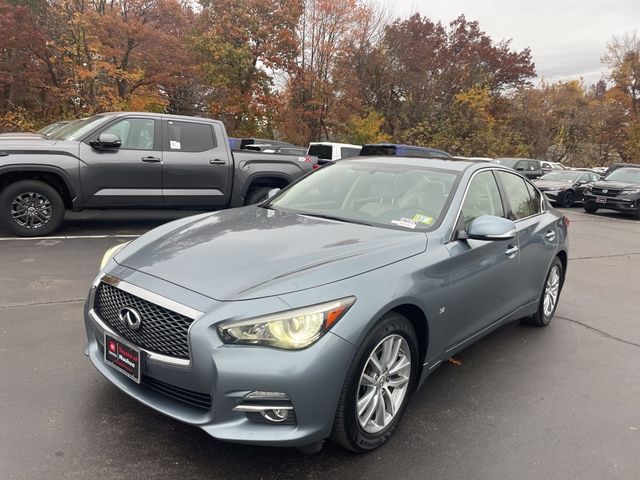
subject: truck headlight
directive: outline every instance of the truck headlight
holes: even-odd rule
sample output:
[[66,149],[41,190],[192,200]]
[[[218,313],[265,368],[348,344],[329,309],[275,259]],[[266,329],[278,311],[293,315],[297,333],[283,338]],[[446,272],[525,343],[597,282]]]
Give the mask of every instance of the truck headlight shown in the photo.
[[114,246],[108,249],[105,253],[101,261],[100,266],[100,270],[102,270],[113,257],[126,246],[131,242],[126,242],[121,244]]
[[243,344],[262,345],[277,348],[292,350],[302,349],[314,343],[338,321],[355,302],[355,297],[348,297],[329,302],[240,321],[235,321],[219,325],[218,331],[224,343],[231,344]]
[[640,188],[636,189],[628,190],[623,190],[621,193],[621,195],[634,195],[640,193]]

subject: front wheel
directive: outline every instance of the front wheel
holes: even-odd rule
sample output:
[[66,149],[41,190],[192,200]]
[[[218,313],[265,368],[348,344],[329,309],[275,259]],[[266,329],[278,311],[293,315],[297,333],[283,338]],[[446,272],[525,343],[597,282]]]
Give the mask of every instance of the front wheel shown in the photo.
[[357,452],[366,452],[379,447],[391,436],[405,410],[407,402],[415,384],[415,380],[418,370],[418,348],[415,332],[410,322],[403,315],[393,312],[385,315],[366,336],[359,349],[345,381],[336,413],[332,438],[335,442],[350,450]]
[[65,208],[61,195],[52,187],[46,183],[34,180],[22,180],[9,185],[0,194],[0,221],[3,227],[18,236],[30,237],[48,235],[57,229],[61,224],[64,218]]
[[537,312],[532,316],[524,319],[525,322],[536,326],[547,326],[552,320],[556,310],[564,280],[564,275],[562,263],[557,256],[551,265],[546,278],[544,287]]
[[575,201],[575,195],[573,191],[569,190],[564,193],[560,198],[559,203],[560,207],[567,208],[571,207]]

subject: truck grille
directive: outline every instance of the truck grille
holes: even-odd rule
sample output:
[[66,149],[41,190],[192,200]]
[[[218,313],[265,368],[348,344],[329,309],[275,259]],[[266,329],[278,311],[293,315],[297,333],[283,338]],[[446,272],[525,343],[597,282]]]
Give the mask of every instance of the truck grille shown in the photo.
[[[94,307],[96,314],[102,319],[117,333],[131,342],[145,349],[165,355],[186,359],[190,359],[188,343],[188,331],[193,319],[159,306],[106,283],[102,282],[98,286],[96,291]],[[136,330],[129,329],[119,318],[120,312],[125,307],[129,307],[138,311],[142,319],[140,328]]]

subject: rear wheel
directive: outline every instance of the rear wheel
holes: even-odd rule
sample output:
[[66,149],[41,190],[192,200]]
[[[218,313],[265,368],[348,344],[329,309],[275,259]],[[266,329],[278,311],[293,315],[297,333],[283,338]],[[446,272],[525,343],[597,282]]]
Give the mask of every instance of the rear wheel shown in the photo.
[[592,205],[585,204],[583,207],[585,211],[586,212],[592,214],[596,213],[598,211],[598,207],[596,207]]
[[402,315],[393,312],[384,316],[367,335],[359,348],[354,361],[347,375],[336,413],[332,438],[335,442],[350,450],[357,452],[366,452],[381,446],[392,434],[398,424],[414,386],[418,368],[418,348],[414,329],[410,322]]
[[28,237],[47,235],[57,229],[64,219],[65,207],[61,196],[54,188],[47,184],[36,180],[23,180],[11,184],[0,193],[0,221],[3,227],[16,235]]
[[575,201],[575,195],[573,191],[570,190],[563,193],[558,202],[560,206],[564,208],[568,208],[572,206]]
[[559,299],[564,279],[564,275],[562,263],[557,256],[551,265],[545,281],[544,289],[542,294],[537,312],[532,316],[524,319],[525,322],[536,326],[545,326],[549,324],[553,318]]

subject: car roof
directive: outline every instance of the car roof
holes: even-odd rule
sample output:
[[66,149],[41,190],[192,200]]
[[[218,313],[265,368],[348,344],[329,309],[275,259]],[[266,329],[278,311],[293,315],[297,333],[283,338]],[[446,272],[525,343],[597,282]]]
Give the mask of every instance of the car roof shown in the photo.
[[219,120],[204,117],[177,115],[149,112],[127,111],[119,111],[117,112],[104,112],[96,115],[105,116],[118,117],[135,115],[180,121],[188,120],[192,120],[202,122],[223,123]]
[[362,148],[362,146],[360,145],[343,143],[333,142],[310,142],[309,145],[311,146],[316,145],[335,146],[339,147],[358,148]]
[[452,158],[427,158],[423,157],[387,156],[364,156],[362,157],[351,157],[347,159],[337,160],[338,163],[345,162],[353,163],[354,162],[368,164],[393,165],[401,165],[411,167],[424,167],[461,172],[471,167],[487,167],[498,168],[501,166],[483,161],[469,160],[460,160]]

